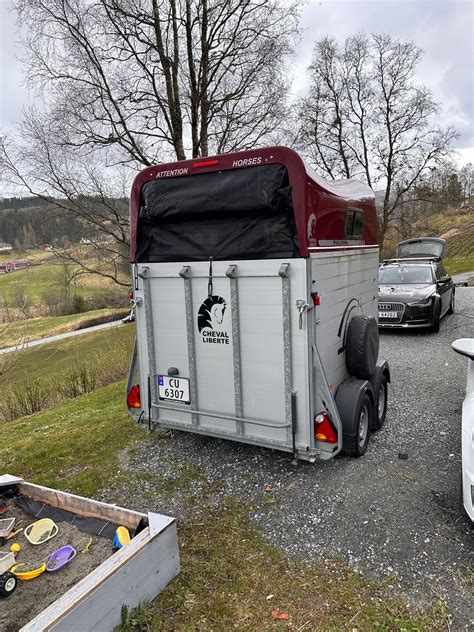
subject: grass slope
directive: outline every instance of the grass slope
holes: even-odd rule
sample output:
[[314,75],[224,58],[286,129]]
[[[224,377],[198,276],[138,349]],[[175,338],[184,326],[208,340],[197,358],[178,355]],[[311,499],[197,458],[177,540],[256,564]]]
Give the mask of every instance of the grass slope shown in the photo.
[[101,320],[104,322],[124,317],[129,310],[107,309],[100,309],[81,313],[62,316],[47,316],[28,319],[14,322],[0,328],[0,348],[5,348],[11,346],[20,345],[27,342],[76,330],[83,327],[90,321]]
[[101,488],[108,484],[117,471],[118,452],[138,438],[144,439],[146,435],[133,424],[124,407],[125,382],[121,381],[102,388],[91,394],[65,402],[46,411],[0,426],[0,460],[2,473],[11,473],[37,483],[68,490],[87,496],[95,496]]
[[[0,295],[11,304],[15,301],[15,288],[21,286],[25,291],[31,306],[38,306],[42,304],[42,296],[49,291],[59,291],[64,285],[64,269],[62,265],[57,263],[48,263],[5,274],[0,274]],[[90,282],[89,276],[83,279],[79,277],[76,283],[72,285],[71,290],[84,298],[89,298],[104,293],[104,289],[116,295],[126,295],[126,289],[104,287],[105,281],[98,283]]]
[[[447,214],[438,214],[425,219],[419,220],[411,226],[411,237],[432,236],[446,238],[446,247],[445,264],[450,274],[455,274],[474,270],[474,214],[461,214],[457,215]],[[394,229],[390,229],[387,234],[386,242],[384,246],[383,257],[386,258],[394,256],[396,247],[401,238]]]
[[72,366],[91,360],[99,356],[105,356],[119,346],[126,345],[130,355],[135,332],[134,325],[130,324],[115,327],[87,334],[83,334],[63,340],[15,352],[15,356],[6,376],[7,384],[17,384],[27,379],[41,378],[45,379],[52,378],[63,373]]

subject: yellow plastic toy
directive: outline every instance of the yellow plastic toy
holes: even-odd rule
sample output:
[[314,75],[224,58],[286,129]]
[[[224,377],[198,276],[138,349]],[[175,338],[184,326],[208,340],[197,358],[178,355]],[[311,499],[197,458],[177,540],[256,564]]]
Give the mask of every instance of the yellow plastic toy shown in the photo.
[[34,579],[41,575],[46,569],[46,564],[44,563],[39,566],[39,567],[27,570],[25,569],[21,571],[17,571],[17,569],[26,565],[27,564],[18,564],[14,566],[9,571],[14,574],[17,578],[23,581],[26,581]]
[[122,526],[119,526],[116,531],[114,536],[113,543],[114,548],[119,549],[125,545],[130,542],[131,538],[130,539],[130,534],[127,528]]
[[25,536],[31,544],[36,545],[42,544],[56,536],[58,532],[58,527],[54,521],[48,518],[43,518],[28,526],[24,531]]
[[10,547],[11,552],[15,554],[17,554],[21,551],[21,547],[20,544],[16,543],[13,543]]

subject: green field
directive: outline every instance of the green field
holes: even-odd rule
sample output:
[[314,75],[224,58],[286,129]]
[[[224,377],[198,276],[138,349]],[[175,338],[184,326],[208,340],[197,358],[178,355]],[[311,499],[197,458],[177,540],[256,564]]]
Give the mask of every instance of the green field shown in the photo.
[[[0,297],[11,305],[13,305],[18,287],[24,289],[30,305],[35,307],[42,304],[43,295],[48,292],[57,292],[64,287],[64,266],[58,263],[48,263],[5,274],[0,274]],[[108,292],[115,297],[126,296],[126,289],[117,287],[104,287],[105,281],[101,283],[92,283],[86,284],[86,278],[89,282],[89,277],[83,278],[79,277],[77,282],[73,283],[70,288],[71,292],[88,299]]]
[[109,309],[100,309],[81,313],[62,316],[47,316],[15,321],[6,325],[0,326],[0,349],[21,344],[49,336],[53,336],[86,327],[89,322],[96,325],[95,320],[105,322],[108,320],[115,320],[124,317],[129,310]]
[[[15,352],[13,360],[6,376],[6,384],[19,384],[25,381],[39,378],[43,380],[61,376],[70,368],[86,362],[93,362],[97,357],[106,362],[108,354],[112,355],[118,347],[123,348],[124,354],[130,356],[135,332],[134,324],[122,325],[91,333],[86,333],[63,340],[26,349]],[[0,362],[5,361],[8,356],[0,357]]]

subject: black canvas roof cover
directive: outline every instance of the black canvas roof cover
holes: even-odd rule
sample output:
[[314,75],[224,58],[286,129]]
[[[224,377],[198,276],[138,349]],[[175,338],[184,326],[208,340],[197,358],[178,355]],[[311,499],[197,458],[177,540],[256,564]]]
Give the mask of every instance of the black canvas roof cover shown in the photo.
[[141,191],[141,202],[138,222],[136,259],[140,262],[158,262],[207,260],[211,256],[216,260],[241,259],[290,258],[299,257],[299,250],[289,181],[286,168],[279,164],[267,165],[149,181],[144,184]]

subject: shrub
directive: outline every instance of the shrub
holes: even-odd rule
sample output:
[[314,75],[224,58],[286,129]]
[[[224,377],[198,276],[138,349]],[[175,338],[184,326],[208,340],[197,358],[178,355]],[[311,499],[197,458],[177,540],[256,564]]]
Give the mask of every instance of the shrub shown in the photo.
[[88,305],[89,305],[88,309],[92,309],[119,308],[127,307],[129,304],[129,297],[127,291],[119,292],[116,290],[105,290],[96,293],[87,299]]
[[69,399],[74,398],[92,391],[96,388],[97,382],[97,369],[94,363],[83,363],[67,370],[63,377],[56,382],[56,390],[61,394],[63,399]]
[[71,311],[71,301],[68,292],[64,289],[57,291],[49,290],[42,295],[42,305],[43,303],[47,315],[54,316],[58,316],[67,315],[74,312]]
[[78,294],[71,294],[67,289],[62,289],[58,291],[50,290],[42,295],[42,301],[46,314],[52,316],[61,316],[85,312],[89,310],[89,308],[83,296]]
[[45,408],[50,398],[50,392],[47,383],[39,379],[25,381],[21,386],[11,386],[7,387],[3,400],[1,410],[3,418],[7,421],[11,421],[20,417],[30,415]]

